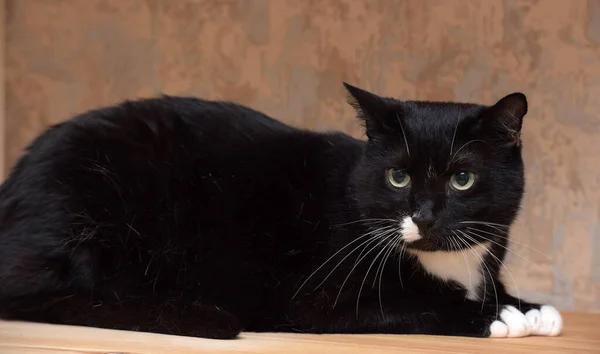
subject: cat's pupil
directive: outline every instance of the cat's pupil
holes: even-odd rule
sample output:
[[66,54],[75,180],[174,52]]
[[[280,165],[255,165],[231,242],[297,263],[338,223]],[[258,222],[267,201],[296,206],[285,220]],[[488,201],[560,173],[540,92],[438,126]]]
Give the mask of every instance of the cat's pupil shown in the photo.
[[398,182],[403,182],[406,178],[407,175],[405,171],[399,170],[395,170],[393,173],[393,179]]
[[467,185],[470,179],[469,173],[465,172],[460,172],[455,174],[455,180],[458,185],[463,186]]

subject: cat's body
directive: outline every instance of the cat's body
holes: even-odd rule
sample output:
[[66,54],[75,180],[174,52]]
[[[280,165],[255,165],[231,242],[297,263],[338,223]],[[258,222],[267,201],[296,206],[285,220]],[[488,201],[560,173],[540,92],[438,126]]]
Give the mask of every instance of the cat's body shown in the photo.
[[[522,302],[507,294],[498,277],[507,240],[505,232],[517,213],[523,190],[523,169],[517,132],[526,109],[518,111],[521,97],[510,96],[493,107],[448,103],[399,102],[378,97],[348,86],[367,128],[368,142],[359,141],[341,133],[318,133],[291,128],[257,112],[235,104],[169,97],[138,101],[89,112],[54,127],[35,140],[0,190],[0,318],[104,327],[217,338],[233,338],[243,329],[251,331],[295,331],[321,333],[414,333],[477,336],[557,335],[563,325],[555,309]],[[518,126],[504,125],[511,133],[496,137],[479,116],[502,115],[503,109],[517,109]],[[477,170],[477,184],[461,193],[448,187],[448,178],[465,169]],[[400,187],[387,171],[398,177],[410,173],[410,184]]]

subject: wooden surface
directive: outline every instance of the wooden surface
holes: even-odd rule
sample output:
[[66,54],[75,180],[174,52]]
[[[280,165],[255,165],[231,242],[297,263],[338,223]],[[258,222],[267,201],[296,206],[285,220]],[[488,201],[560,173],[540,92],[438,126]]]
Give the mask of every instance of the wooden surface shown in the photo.
[[600,353],[600,314],[585,314],[565,313],[565,331],[561,337],[532,337],[512,339],[484,339],[449,337],[394,335],[337,335],[269,334],[246,333],[239,339],[230,341],[214,340],[88,328],[0,321],[0,354],[72,354],[95,353],[158,353],[163,354],[241,353],[290,354],[301,353],[305,354],[388,353],[510,353],[514,354],[527,353]]

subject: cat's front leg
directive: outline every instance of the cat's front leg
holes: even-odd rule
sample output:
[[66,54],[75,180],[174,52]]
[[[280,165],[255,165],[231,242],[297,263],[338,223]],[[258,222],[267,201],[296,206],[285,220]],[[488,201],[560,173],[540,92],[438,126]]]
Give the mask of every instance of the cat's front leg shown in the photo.
[[[438,311],[440,315],[438,325],[433,324],[432,328],[434,332],[429,334],[477,337],[506,338],[515,338],[536,335],[558,335],[562,326],[562,319],[559,324],[553,314],[560,316],[554,308],[548,311],[545,307],[543,320],[540,312],[537,308],[531,308],[525,313],[515,306],[510,305],[483,304],[470,301],[460,303],[443,305]],[[550,330],[545,328],[549,326]]]
[[[414,334],[503,338],[523,337],[533,335],[558,335],[562,326],[562,320],[551,325],[551,319],[557,319],[548,308],[543,308],[543,315],[541,309],[531,308],[525,313],[521,312],[516,306],[510,305],[482,304],[478,302],[467,300],[456,302],[436,302],[408,301],[404,299],[392,305],[382,306],[376,300],[369,304],[361,305],[357,312],[355,302],[347,306],[338,306],[325,313],[311,313],[309,309],[304,309],[304,315],[293,329],[301,331],[325,333],[369,333]],[[531,311],[539,310],[539,317],[536,317],[537,313]],[[549,324],[544,323],[548,318]],[[548,325],[552,330],[547,330]]]
[[469,322],[476,325],[474,329],[469,325],[464,326],[465,330],[463,330],[468,336],[469,330],[478,330],[478,323],[483,323],[487,330],[485,330],[484,337],[500,338],[511,338],[533,336],[557,336],[561,334],[563,326],[563,321],[559,311],[551,305],[542,305],[530,303],[513,297],[511,297],[502,302],[505,305],[498,305],[486,304],[482,305],[478,315],[474,316],[472,310],[473,304],[466,303],[463,311],[461,306],[457,306],[458,311],[451,315],[456,319],[455,322],[460,329],[461,323]]

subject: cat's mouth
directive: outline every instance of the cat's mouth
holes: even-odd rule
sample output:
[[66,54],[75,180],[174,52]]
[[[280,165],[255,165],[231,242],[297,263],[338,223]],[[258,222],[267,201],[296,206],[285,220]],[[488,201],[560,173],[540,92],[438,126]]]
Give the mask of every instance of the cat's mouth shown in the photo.
[[413,221],[411,217],[407,216],[402,219],[400,223],[400,232],[403,245],[399,246],[404,248],[428,252],[443,251],[458,251],[470,247],[471,243],[477,242],[475,238],[471,237],[466,233],[458,229],[448,229],[444,230],[440,229],[432,230],[431,229],[425,230],[420,229]]
[[417,240],[410,242],[405,242],[405,248],[410,249],[417,250],[426,252],[445,251],[449,250],[445,247],[443,247],[443,242],[439,242],[436,238],[431,238],[421,238]]
[[420,239],[410,242],[404,242],[405,246],[400,247],[405,247],[410,250],[414,250],[426,252],[434,252],[441,251],[445,252],[460,251],[469,247],[469,244],[464,244],[458,241],[454,238],[450,236],[443,236],[440,235],[436,236],[426,236]]
[[427,252],[446,251],[446,252],[459,251],[470,248],[474,244],[480,243],[472,237],[466,240],[461,237],[459,237],[455,230],[448,230],[444,232],[442,231],[435,233],[429,232],[425,233],[418,231],[418,237],[410,233],[402,234],[403,245],[399,246],[409,249]]

